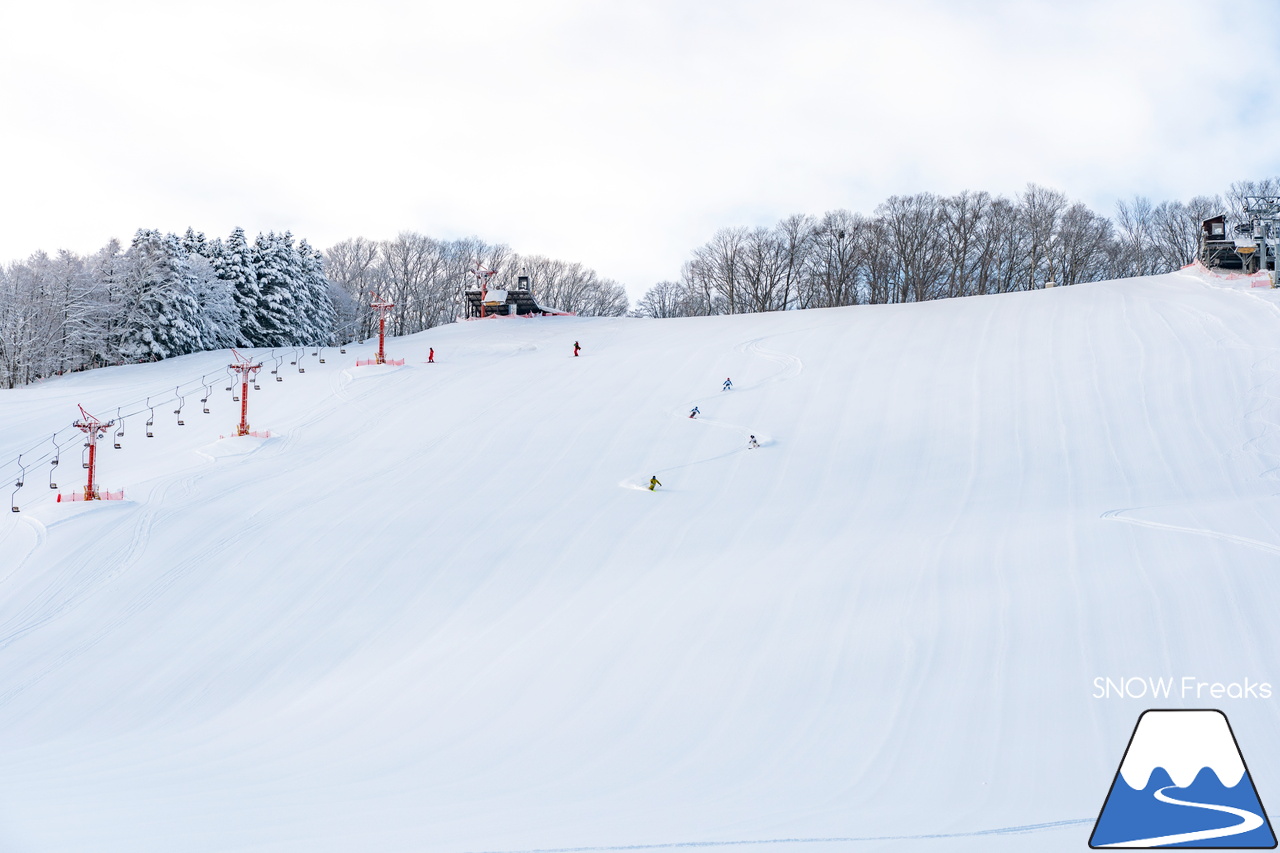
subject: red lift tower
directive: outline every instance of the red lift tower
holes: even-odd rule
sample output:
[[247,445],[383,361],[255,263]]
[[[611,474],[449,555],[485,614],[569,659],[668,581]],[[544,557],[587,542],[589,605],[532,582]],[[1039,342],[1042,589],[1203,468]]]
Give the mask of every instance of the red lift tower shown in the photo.
[[232,353],[238,361],[229,365],[230,369],[240,374],[242,382],[241,397],[241,419],[237,429],[237,436],[250,435],[250,429],[247,419],[249,383],[263,367],[261,362],[255,364],[249,359],[243,356],[233,349]]
[[74,422],[73,426],[86,434],[88,450],[88,477],[87,484],[84,490],[84,501],[101,500],[96,477],[96,441],[109,429],[114,425],[114,421],[103,422],[90,414],[81,405],[79,408],[83,419]]
[[376,293],[372,293],[373,300],[370,304],[371,308],[379,312],[380,317],[379,324],[379,347],[375,361],[376,364],[383,364],[387,363],[385,355],[385,327],[386,313],[394,307],[394,303],[381,299]]

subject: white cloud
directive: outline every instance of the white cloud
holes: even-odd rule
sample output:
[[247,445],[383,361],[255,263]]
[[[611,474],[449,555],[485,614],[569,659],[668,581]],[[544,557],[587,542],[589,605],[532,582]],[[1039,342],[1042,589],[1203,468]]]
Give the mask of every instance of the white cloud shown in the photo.
[[[679,3],[489,2],[466,3],[222,4],[198,8],[145,2],[26,4],[0,26],[0,113],[4,118],[0,259],[63,246],[85,252],[142,226],[224,232],[288,228],[322,246],[350,236],[386,237],[410,228],[443,237],[475,234],[531,252],[579,260],[627,284],[634,297],[660,278],[674,277],[689,251],[722,225],[771,223],[789,213],[844,207],[867,212],[891,193],[977,189],[1013,194],[1031,180],[1056,187],[1108,213],[1115,199],[1141,193],[1164,199],[1220,191],[1232,180],[1280,173],[1273,137],[1280,119],[1275,89],[1280,14],[1264,2],[1237,3],[1230,13],[1191,2],[792,2]],[[1256,21],[1258,36],[1246,37],[1239,22]]]

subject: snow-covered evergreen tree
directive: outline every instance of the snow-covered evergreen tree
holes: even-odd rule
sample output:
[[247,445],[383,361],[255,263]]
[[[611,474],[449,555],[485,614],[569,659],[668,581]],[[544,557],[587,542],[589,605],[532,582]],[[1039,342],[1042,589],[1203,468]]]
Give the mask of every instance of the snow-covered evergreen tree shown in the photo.
[[248,244],[243,228],[236,227],[225,244],[221,244],[221,250],[214,254],[212,260],[218,277],[229,283],[236,307],[238,331],[236,345],[249,346],[266,346],[266,333],[262,324],[263,296],[257,278],[253,247]]
[[191,270],[195,298],[200,308],[198,319],[201,339],[205,350],[227,348],[238,345],[240,332],[238,311],[231,283],[219,277],[212,262],[200,254],[189,254],[188,259]]
[[259,318],[263,331],[261,346],[285,346],[299,343],[306,336],[305,321],[295,294],[302,273],[292,242],[292,235],[286,232],[283,236],[270,232],[256,236],[252,255],[261,297]]
[[303,238],[297,248],[303,275],[303,285],[305,293],[304,310],[310,331],[310,338],[304,343],[317,346],[331,345],[334,341],[336,314],[331,296],[332,286],[325,275],[323,254],[311,246]]
[[140,228],[126,254],[123,275],[119,283],[123,320],[118,326],[115,347],[121,359],[127,361],[156,360],[197,351],[203,348],[200,330],[200,308],[195,295],[195,278],[185,249],[176,235],[164,235],[154,230]]
[[210,259],[209,244],[203,232],[198,232],[189,226],[185,233],[181,239],[181,243],[188,253],[202,256]]

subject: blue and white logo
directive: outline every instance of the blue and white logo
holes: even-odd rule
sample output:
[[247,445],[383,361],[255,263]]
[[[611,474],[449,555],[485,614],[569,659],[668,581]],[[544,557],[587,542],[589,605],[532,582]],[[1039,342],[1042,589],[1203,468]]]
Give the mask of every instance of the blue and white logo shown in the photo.
[[1272,849],[1278,844],[1225,714],[1216,710],[1147,710],[1140,717],[1090,838],[1090,848],[1131,848]]

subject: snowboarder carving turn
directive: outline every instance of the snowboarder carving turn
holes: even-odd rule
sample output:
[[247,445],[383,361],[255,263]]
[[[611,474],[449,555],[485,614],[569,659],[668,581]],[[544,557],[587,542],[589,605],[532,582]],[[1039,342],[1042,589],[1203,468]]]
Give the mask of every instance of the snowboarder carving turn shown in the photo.
[[654,474],[650,479],[648,487],[650,491],[654,491],[656,486],[662,485]]
[[574,351],[573,353],[574,357],[579,357],[580,345],[576,340],[573,347]]
[[700,412],[699,408],[696,405],[691,411],[689,415],[690,418],[695,418]]
[[724,381],[722,390],[725,391],[731,390],[732,386],[731,378],[726,378],[726,380]]
[[754,435],[750,435],[748,443],[748,449],[756,449],[760,446]]

